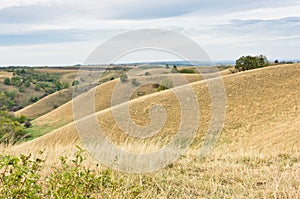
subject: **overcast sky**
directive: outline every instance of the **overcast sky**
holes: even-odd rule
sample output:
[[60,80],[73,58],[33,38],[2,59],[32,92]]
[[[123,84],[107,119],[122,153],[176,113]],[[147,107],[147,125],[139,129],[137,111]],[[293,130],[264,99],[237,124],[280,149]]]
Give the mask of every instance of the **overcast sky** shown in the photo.
[[229,60],[234,60],[242,55],[249,54],[253,55],[264,54],[271,60],[278,59],[283,60],[300,59],[300,0],[294,0],[229,0],[225,1],[209,0],[103,0],[78,1],[45,0],[0,0],[0,65],[65,65],[83,63],[90,53],[104,41],[122,32],[140,28],[162,28],[176,31],[189,37],[198,43],[214,61]]

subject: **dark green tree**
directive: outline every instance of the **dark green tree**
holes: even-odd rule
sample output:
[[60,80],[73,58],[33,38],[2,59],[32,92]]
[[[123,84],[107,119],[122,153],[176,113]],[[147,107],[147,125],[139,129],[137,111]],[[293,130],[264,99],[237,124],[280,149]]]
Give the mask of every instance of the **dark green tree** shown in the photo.
[[268,61],[266,57],[263,55],[255,56],[251,56],[247,55],[249,56],[243,56],[241,57],[237,60],[236,61],[235,69],[239,71],[251,70],[252,69],[264,67],[268,65]]
[[10,85],[11,83],[10,79],[9,78],[5,78],[4,81],[5,86],[6,85]]

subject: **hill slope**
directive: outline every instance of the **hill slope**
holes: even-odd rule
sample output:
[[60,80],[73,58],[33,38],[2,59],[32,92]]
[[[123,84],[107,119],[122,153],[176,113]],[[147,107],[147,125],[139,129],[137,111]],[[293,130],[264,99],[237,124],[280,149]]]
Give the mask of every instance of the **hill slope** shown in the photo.
[[[224,145],[229,146],[234,150],[246,149],[244,150],[256,149],[262,151],[266,151],[283,148],[293,150],[300,150],[299,130],[300,108],[300,93],[298,87],[300,84],[300,64],[288,65],[275,66],[224,76],[223,80],[227,94],[226,117],[225,125],[219,142],[220,146]],[[164,127],[157,137],[152,138],[155,143],[160,140],[162,135],[167,141],[176,133],[180,119],[180,111],[179,106],[176,106],[177,100],[170,90],[157,93],[132,100],[130,104],[131,108],[130,111],[132,119],[138,124],[144,125],[150,122],[149,117],[145,116],[152,104],[159,104],[165,107],[169,117]],[[26,147],[43,148],[46,146],[63,146],[80,144],[80,140],[76,132],[76,128],[74,122],[69,124],[33,141],[24,144],[22,148]],[[203,135],[208,127],[210,118],[210,99],[208,91],[204,82],[200,81],[192,84],[200,103],[201,120],[201,124],[194,142],[194,147],[199,148],[201,144]],[[119,129],[113,118],[111,108],[97,113],[98,120],[102,128],[108,137],[114,142],[118,144],[131,142],[136,143],[139,141],[129,137]],[[61,115],[56,115],[52,118],[59,117],[65,118],[66,112],[62,111]],[[185,87],[177,88],[184,92]]]
[[[190,150],[176,161],[164,168],[155,172],[138,174],[133,175],[113,170],[96,160],[86,153],[84,155],[85,160],[82,169],[90,171],[101,177],[102,181],[112,180],[112,186],[103,187],[95,193],[95,198],[104,196],[119,198],[133,197],[154,198],[299,198],[300,194],[299,186],[300,182],[300,110],[300,95],[299,88],[300,64],[271,67],[229,75],[223,78],[227,94],[226,115],[225,126],[217,145],[205,159],[199,159],[199,150],[210,119],[210,101],[208,91],[204,82],[197,82],[192,84],[199,101],[201,110],[201,125]],[[96,114],[99,122],[106,133],[107,138],[120,147],[124,146],[127,150],[138,153],[149,152],[157,149],[157,145],[172,139],[177,130],[180,119],[180,109],[175,96],[168,90],[135,99],[130,102],[130,110],[131,116],[135,123],[141,125],[149,123],[148,113],[152,104],[160,104],[164,106],[169,117],[161,132],[152,139],[139,140],[130,138],[120,130],[113,120],[112,110],[120,109],[122,105],[112,107],[101,111]],[[16,154],[30,152],[36,157],[40,150],[44,150],[41,158],[46,161],[41,172],[45,176],[49,176],[57,170],[61,176],[70,176],[70,171],[76,171],[78,161],[70,162],[76,155],[75,145],[81,145],[81,141],[77,134],[75,124],[72,122],[30,142],[0,150],[5,154]],[[66,156],[70,163],[58,170],[60,156]],[[71,179],[67,178],[67,184],[78,179],[77,172]],[[96,136],[87,134],[92,140],[88,143],[97,142]],[[180,92],[185,92],[187,85],[176,89]],[[132,167],[136,166],[136,161],[130,161]],[[45,178],[41,178],[40,183],[45,184]],[[146,163],[153,164],[152,159]],[[81,121],[89,121],[87,117]],[[93,182],[97,178],[91,178]]]
[[17,115],[25,115],[29,118],[31,118],[33,119],[41,116],[46,114],[46,113],[50,112],[63,104],[71,100],[72,98],[72,90],[70,87],[69,89],[65,89],[54,93],[48,96],[41,99],[35,103],[24,108],[14,113]]
[[[40,101],[16,113],[19,114],[23,114],[29,117],[41,116],[33,120],[33,127],[29,130],[36,134],[41,135],[49,132],[54,129],[58,128],[69,123],[73,121],[72,101],[65,102],[72,97],[72,90],[65,90],[63,93],[59,92],[46,97]],[[120,80],[114,80],[102,84],[96,87],[96,97],[95,109],[97,112],[105,109],[111,107],[111,97],[115,86]],[[139,93],[146,95],[157,92],[157,88],[155,88],[150,84],[148,85],[144,85],[136,89],[132,96],[132,99],[140,97]],[[188,82],[194,82],[198,81],[202,79],[200,75],[194,74],[182,74]],[[131,78],[136,78],[138,82],[142,81],[147,78],[148,79],[155,79],[155,76],[137,76]],[[176,74],[166,74],[162,76],[165,78],[176,77],[180,75]],[[82,94],[79,98],[84,98],[89,96],[90,91]],[[63,105],[53,110],[53,105],[59,103]],[[131,84],[131,79],[126,83],[127,84]]]

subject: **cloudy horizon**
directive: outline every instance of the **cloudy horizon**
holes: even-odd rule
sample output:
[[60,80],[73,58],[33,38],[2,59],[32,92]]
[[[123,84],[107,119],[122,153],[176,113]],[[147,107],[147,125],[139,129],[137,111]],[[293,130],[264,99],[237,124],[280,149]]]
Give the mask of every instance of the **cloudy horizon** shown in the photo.
[[26,1],[18,0],[2,0],[0,4],[0,66],[7,65],[64,65],[81,64],[95,48],[108,39],[123,32],[141,28],[160,28],[172,30],[183,34],[189,37],[199,44],[207,53],[213,61],[233,61],[240,56],[248,54],[255,55],[264,54],[271,60],[277,59],[282,60],[294,60],[299,59],[300,45],[300,2],[295,0],[280,0],[276,1],[266,0],[242,1],[232,0],[226,1],[172,0],[161,1],[129,0],[125,1],[117,0],[88,1],[30,0]]

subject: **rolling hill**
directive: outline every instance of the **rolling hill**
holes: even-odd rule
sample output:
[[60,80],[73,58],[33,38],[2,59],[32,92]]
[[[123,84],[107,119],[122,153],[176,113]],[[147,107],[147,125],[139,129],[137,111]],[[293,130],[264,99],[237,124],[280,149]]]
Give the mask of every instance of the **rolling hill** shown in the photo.
[[[28,130],[35,134],[34,137],[42,135],[62,126],[67,124],[73,121],[72,106],[72,101],[70,100],[72,97],[72,89],[65,89],[65,90],[58,92],[48,96],[37,102],[15,113],[18,115],[22,114],[30,118],[37,118],[33,122],[33,127]],[[95,109],[97,112],[105,109],[111,107],[111,97],[115,86],[120,80],[113,80],[99,85],[96,89],[96,98]],[[148,95],[157,92],[157,88],[154,88],[152,84],[146,84],[139,87],[135,90],[131,98],[132,99],[140,97],[140,92],[143,95]],[[198,81],[202,79],[200,75],[194,74],[182,74],[188,82],[194,82]],[[134,76],[131,78],[137,79],[138,82],[144,81],[146,79],[156,78],[155,75],[149,77],[145,76],[141,76]],[[164,74],[162,78],[169,78],[171,77],[176,78],[180,74]],[[83,98],[89,96],[90,90],[88,92],[78,97]],[[225,75],[230,72],[227,70],[220,73]],[[131,85],[131,79],[126,83]],[[59,106],[55,109],[54,107],[55,105]],[[62,114],[65,117],[61,117]],[[159,75],[156,77],[160,77]]]
[[[211,102],[207,86],[204,81],[199,81],[180,87],[150,94],[133,99],[129,103],[131,118],[136,124],[147,125],[150,121],[148,115],[153,104],[158,104],[164,106],[168,118],[160,132],[149,139],[138,139],[129,136],[121,130],[114,120],[112,112],[123,108],[126,104],[122,103],[116,106],[110,107],[108,102],[106,107],[96,113],[97,120],[109,140],[119,147],[135,153],[142,153],[155,151],[167,142],[173,139],[177,131],[181,118],[181,113],[177,98],[171,91],[185,93],[188,86],[192,86],[199,102],[200,120],[200,126],[190,148],[186,154],[181,156],[177,161],[158,171],[133,175],[111,169],[98,162],[88,153],[84,154],[85,161],[83,166],[90,168],[106,180],[107,175],[118,188],[106,187],[94,197],[106,195],[118,198],[126,197],[129,195],[150,198],[299,198],[300,170],[300,109],[300,93],[298,88],[300,84],[300,64],[274,66],[222,76],[226,92],[226,115],[224,127],[216,146],[206,158],[199,158],[199,151],[210,122],[211,110]],[[45,166],[41,171],[43,176],[49,176],[58,165],[60,157],[64,156],[71,160],[76,157],[76,145],[82,146],[82,142],[78,135],[75,124],[72,120],[72,108],[67,104],[47,114],[53,120],[69,118],[65,125],[55,128],[52,132],[28,142],[18,145],[0,149],[3,154],[14,154],[27,153],[38,154],[43,150],[41,157],[45,160]],[[86,132],[79,134],[85,138],[88,138],[90,143],[97,143],[97,135],[90,134],[87,127]],[[85,115],[80,121],[88,125],[93,115]],[[99,86],[97,90],[106,86],[107,90],[111,86],[112,82]],[[47,123],[47,117],[42,116],[36,120]],[[98,100],[102,95],[98,94],[96,98]],[[81,97],[88,97],[88,92]],[[213,78],[207,81],[215,81]]]
[[[223,79],[227,94],[226,115],[226,120],[220,141],[220,143],[225,143],[234,146],[235,150],[242,148],[249,150],[253,147],[263,151],[271,149],[265,146],[272,146],[272,148],[291,146],[300,146],[298,137],[299,135],[299,101],[300,93],[298,90],[300,69],[299,65],[287,65],[275,66],[224,76]],[[176,99],[170,90],[147,95],[131,101],[131,116],[134,121],[140,125],[149,123],[149,117],[145,116],[152,104],[160,104],[166,108],[169,115],[172,119],[167,121],[165,126],[159,135],[167,135],[164,137],[170,137],[177,129],[180,116],[178,106],[175,106]],[[25,144],[29,146],[38,145],[36,146],[44,147],[51,142],[51,145],[62,145],[79,144],[80,141],[77,135],[75,125],[72,121],[71,101],[60,108],[53,111],[48,114],[41,117],[34,121],[35,124],[43,124],[43,122],[52,122],[59,121],[67,124],[42,137]],[[96,99],[101,98],[101,103],[96,103],[97,116],[100,124],[109,137],[116,142],[123,143],[130,138],[122,133],[112,118],[112,109],[107,109],[110,105],[110,93],[104,94],[100,92],[96,95]],[[193,145],[198,149],[205,131],[208,127],[211,113],[210,108],[210,97],[205,82],[200,81],[195,83],[191,84],[196,92],[199,101],[201,105],[200,109],[201,113],[201,125]],[[98,87],[104,90],[110,90],[113,86],[113,81]],[[184,90],[185,87],[175,88]],[[284,135],[285,139],[278,139]]]

